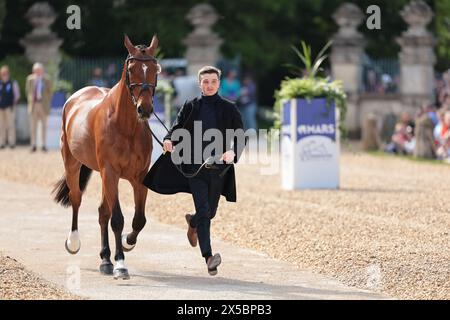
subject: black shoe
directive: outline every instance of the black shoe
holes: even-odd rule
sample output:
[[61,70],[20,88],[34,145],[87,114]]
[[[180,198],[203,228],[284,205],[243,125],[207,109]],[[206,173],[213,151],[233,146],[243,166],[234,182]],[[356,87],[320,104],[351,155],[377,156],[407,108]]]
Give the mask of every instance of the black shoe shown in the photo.
[[213,256],[209,257],[207,260],[208,273],[212,276],[218,275],[217,274],[218,272],[217,268],[221,263],[221,257],[218,253]]
[[15,149],[15,145],[10,145],[10,147],[9,145],[10,149]]
[[5,145],[1,145],[0,148],[0,150],[5,148]]
[[42,152],[47,152],[48,151],[46,147],[44,147],[46,146],[42,147]]
[[37,149],[34,145],[31,149],[31,152],[36,152]]

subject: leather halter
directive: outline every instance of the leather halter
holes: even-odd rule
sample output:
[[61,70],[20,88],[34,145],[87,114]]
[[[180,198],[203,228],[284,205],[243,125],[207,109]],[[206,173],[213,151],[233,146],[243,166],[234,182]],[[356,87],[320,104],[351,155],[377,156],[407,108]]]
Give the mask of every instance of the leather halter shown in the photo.
[[[128,66],[130,61],[132,60],[143,61],[151,61],[157,64],[157,60],[155,57],[151,56],[136,57],[129,54],[125,61],[126,65],[126,75],[125,82],[128,88],[132,98],[133,102],[134,105],[137,106],[137,102],[139,98],[143,92],[148,91],[150,92],[150,88],[153,88],[152,98],[155,94],[155,93],[157,85],[157,74],[156,72],[155,80],[155,84],[147,83],[145,78],[144,82],[138,83],[130,83],[130,79]],[[137,87],[137,86],[141,87],[138,95],[136,99],[133,93],[133,88]]]

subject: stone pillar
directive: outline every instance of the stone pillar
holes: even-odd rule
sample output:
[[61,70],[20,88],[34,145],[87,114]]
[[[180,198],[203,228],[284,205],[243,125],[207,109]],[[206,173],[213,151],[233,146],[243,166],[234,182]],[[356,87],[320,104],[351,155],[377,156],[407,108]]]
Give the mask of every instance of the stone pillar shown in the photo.
[[[40,62],[44,64],[46,73],[50,76],[55,83],[58,78],[59,69],[59,65],[61,58],[59,53],[59,49],[63,41],[54,34],[50,29],[57,16],[51,6],[46,2],[37,2],[30,7],[25,16],[33,27],[32,31],[19,41],[21,45],[25,48],[25,54],[27,58],[31,63]],[[47,133],[47,141],[41,142],[41,135],[38,135],[37,142],[38,146],[44,144],[50,149],[55,149],[59,147],[59,142],[61,123],[61,109],[57,110],[52,110],[48,120]],[[26,109],[17,108],[16,121],[18,128],[28,127],[28,117]],[[30,132],[22,129],[18,129],[18,135],[21,140],[26,140],[25,134]]]
[[25,48],[25,55],[31,63],[40,62],[47,66],[47,68],[51,62],[52,67],[58,67],[60,60],[59,49],[63,41],[57,37],[57,35],[50,30],[50,27],[56,19],[56,15],[52,7],[46,2],[39,2],[32,5],[27,12],[25,16],[33,27],[33,30],[20,40],[20,44]]
[[197,75],[198,70],[205,65],[211,65],[215,66],[220,57],[219,48],[223,41],[216,33],[212,32],[211,28],[219,18],[214,8],[208,4],[198,4],[192,8],[186,17],[194,27],[194,29],[182,42],[188,47],[185,55],[188,65],[187,71],[188,75]]
[[363,150],[368,151],[378,150],[381,145],[380,136],[378,126],[378,120],[375,114],[370,113],[365,117],[363,125],[362,134],[362,146]]
[[348,106],[347,117],[345,123],[350,134],[360,129],[361,122],[358,107],[358,100],[362,79],[362,69],[364,54],[365,40],[362,34],[356,30],[363,20],[364,16],[359,7],[351,3],[343,3],[333,15],[333,18],[339,27],[337,34],[332,38],[333,42],[331,56],[331,69],[333,78],[342,81],[344,89],[348,95]]
[[434,14],[428,5],[422,1],[413,1],[404,7],[400,14],[404,20],[408,25],[408,30],[402,33],[401,37],[397,38],[397,41],[401,47],[401,51],[399,55],[401,67],[401,93],[404,106],[419,108],[425,102],[429,102],[433,101],[434,70],[434,66],[436,62],[436,57],[434,53],[434,47],[436,44],[436,40],[432,34],[426,30],[426,26],[431,22]]

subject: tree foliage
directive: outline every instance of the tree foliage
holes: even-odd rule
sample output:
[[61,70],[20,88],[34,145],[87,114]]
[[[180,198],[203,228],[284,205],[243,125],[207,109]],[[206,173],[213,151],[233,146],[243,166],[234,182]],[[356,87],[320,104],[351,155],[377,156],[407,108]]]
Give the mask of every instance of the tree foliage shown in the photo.
[[[221,48],[224,57],[233,58],[239,55],[244,69],[252,72],[258,82],[260,102],[270,106],[273,102],[273,92],[283,78],[289,74],[289,70],[281,65],[295,62],[297,58],[290,45],[297,45],[301,38],[311,45],[312,53],[317,53],[338,30],[332,16],[343,0],[249,0],[231,1],[205,0],[215,7],[221,18],[213,28],[225,41]],[[64,42],[62,48],[68,55],[90,57],[124,56],[126,52],[123,46],[123,34],[127,33],[135,43],[149,43],[153,34],[157,33],[165,57],[183,57],[185,50],[182,40],[193,29],[185,17],[187,13],[198,1],[194,0],[179,1],[175,0],[153,1],[135,0],[76,0],[47,0],[59,15],[52,28]],[[354,0],[365,15],[368,5],[378,5],[381,9],[381,30],[368,30],[363,22],[360,29],[367,39],[366,51],[372,58],[397,58],[400,49],[395,40],[406,29],[406,25],[398,13],[410,0]],[[7,54],[19,54],[23,52],[18,40],[32,29],[24,17],[25,12],[35,1],[31,0],[0,0],[0,5],[6,1],[6,11],[0,43],[0,59]],[[437,16],[429,29],[437,35],[439,43],[438,51],[440,68],[448,68],[450,64],[448,18],[450,14],[450,0],[425,0],[435,12]],[[67,13],[65,8],[75,3],[81,7],[81,30],[68,30],[66,26]]]
[[6,4],[5,0],[0,0],[0,40],[1,38],[1,32],[2,30],[3,20],[6,14]]

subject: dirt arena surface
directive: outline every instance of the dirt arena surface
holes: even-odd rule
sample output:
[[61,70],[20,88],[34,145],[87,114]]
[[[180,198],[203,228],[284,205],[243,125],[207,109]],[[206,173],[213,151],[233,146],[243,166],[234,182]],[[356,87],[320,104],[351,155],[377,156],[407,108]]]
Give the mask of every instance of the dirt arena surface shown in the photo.
[[[260,175],[261,166],[245,164],[237,166],[238,203],[228,203],[222,197],[217,215],[212,224],[212,234],[231,244],[260,251],[274,258],[290,262],[301,268],[333,277],[348,285],[376,291],[399,299],[450,299],[450,207],[449,203],[450,185],[450,166],[347,151],[341,155],[341,190],[282,191],[279,175]],[[0,151],[0,179],[46,187],[50,191],[63,172],[63,164],[59,151],[31,154],[28,148],[19,148],[15,150]],[[164,196],[149,192],[147,203],[147,215],[166,223],[185,228],[184,213],[193,212],[193,203],[189,194]],[[85,193],[100,200],[101,189],[99,175],[94,173]],[[133,205],[132,187],[123,180],[120,185],[120,200],[127,206]],[[134,212],[124,211],[126,224],[130,224]],[[4,274],[0,274],[1,281],[7,281]],[[5,260],[1,258],[0,271]],[[9,295],[1,298],[15,298]],[[83,219],[81,208],[80,219]]]

